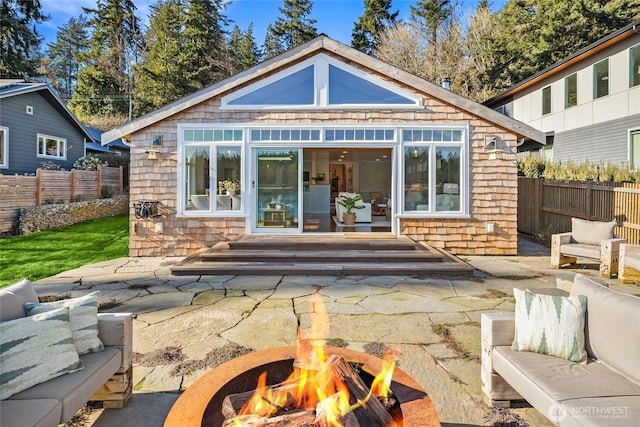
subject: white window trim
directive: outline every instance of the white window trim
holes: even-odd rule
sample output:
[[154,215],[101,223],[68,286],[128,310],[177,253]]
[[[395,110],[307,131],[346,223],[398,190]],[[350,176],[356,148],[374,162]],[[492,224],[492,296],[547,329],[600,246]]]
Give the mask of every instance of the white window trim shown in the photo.
[[[468,137],[469,133],[468,126],[444,125],[424,125],[422,126],[404,126],[398,129],[400,139],[397,169],[399,173],[396,193],[399,197],[396,205],[398,218],[470,218],[469,207],[470,188],[469,183],[469,144]],[[434,190],[436,181],[436,170],[435,163],[436,159],[435,148],[442,146],[460,147],[460,211],[436,211],[436,194]],[[404,197],[405,180],[404,155],[406,147],[429,147],[429,211],[404,211],[405,204]],[[412,129],[453,129],[462,131],[462,142],[432,141],[403,141],[402,136],[402,131]]]
[[[395,218],[470,218],[469,151],[469,128],[467,124],[454,123],[437,125],[417,123],[404,123],[400,125],[391,125],[387,123],[374,123],[363,125],[339,122],[323,125],[314,124],[307,127],[300,124],[246,124],[236,125],[221,123],[182,123],[177,125],[178,138],[177,196],[178,218],[207,217],[251,217],[252,202],[253,198],[253,191],[250,184],[255,172],[250,170],[253,164],[251,159],[247,158],[252,148],[286,147],[297,148],[352,148],[375,147],[395,149],[396,186],[391,189]],[[242,145],[241,154],[242,158],[241,171],[242,180],[240,193],[242,200],[242,211],[185,211],[185,169],[184,148],[189,145]],[[461,147],[460,211],[415,211],[404,212],[404,154],[405,146],[421,145]],[[256,129],[313,129],[320,130],[320,141],[251,141],[251,130]],[[326,141],[324,138],[326,129],[372,129],[394,130],[394,141]],[[185,143],[183,138],[185,129],[243,130],[243,141],[197,142]],[[410,129],[458,130],[462,132],[461,142],[450,142],[444,141],[424,142],[402,141],[403,131]],[[430,185],[435,182],[435,154],[430,159]],[[430,206],[436,207],[435,191],[430,191]],[[251,229],[251,225],[247,224],[248,233]],[[210,174],[211,179],[215,180],[214,174]],[[212,183],[210,188],[214,188]]]
[[[178,149],[177,186],[178,184],[177,199],[177,205],[178,209],[177,218],[189,218],[198,217],[202,218],[211,217],[217,218],[222,217],[247,217],[246,210],[247,190],[246,192],[245,141],[247,140],[246,129],[244,126],[231,126],[224,124],[219,125],[211,124],[178,124]],[[240,147],[241,153],[241,188],[239,191],[242,201],[240,210],[216,210],[214,204],[211,204],[210,210],[204,210],[186,211],[186,176],[185,147],[194,146],[210,147],[212,159],[217,146],[236,146]],[[243,130],[243,141],[212,141],[184,142],[184,130],[188,129],[219,130]],[[209,173],[210,187],[210,195],[212,201],[217,194],[217,178],[216,173]],[[215,167],[210,164],[211,172],[215,172]]]
[[0,143],[3,147],[4,156],[4,160],[0,165],[0,169],[7,169],[9,166],[9,129],[8,127],[0,126],[0,130],[2,130],[4,136],[2,140],[0,140]]
[[[361,109],[365,108],[404,109],[424,109],[422,97],[406,89],[396,86],[385,80],[376,77],[362,70],[344,63],[325,54],[319,54],[262,80],[223,97],[221,101],[220,110],[302,110],[311,108],[318,109]],[[413,101],[413,104],[328,104],[328,84],[329,64],[340,69]],[[302,105],[229,105],[229,103],[249,93],[262,88],[276,81],[291,75],[314,64],[314,103]]]
[[[640,127],[638,128],[631,128],[627,129],[627,163],[631,168],[631,164],[632,158],[631,159],[632,144],[632,134],[639,132],[640,132]],[[640,164],[636,169],[632,169],[635,170],[640,170]]]
[[[61,160],[67,160],[67,139],[55,136],[43,134],[38,133],[36,138],[37,146],[36,157],[41,158]],[[57,152],[60,153],[60,143],[64,143],[64,149],[62,150],[63,156],[54,156],[46,154],[40,154],[40,138],[56,140],[58,144]]]

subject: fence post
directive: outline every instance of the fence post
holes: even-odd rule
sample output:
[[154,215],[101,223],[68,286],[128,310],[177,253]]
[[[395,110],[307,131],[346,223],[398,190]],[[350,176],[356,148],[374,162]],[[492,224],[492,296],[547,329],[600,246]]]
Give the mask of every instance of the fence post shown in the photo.
[[36,169],[36,205],[38,206],[42,205],[42,197],[43,193],[42,180],[42,173],[43,173],[41,168]]
[[123,182],[124,178],[123,165],[119,166],[119,194],[123,194],[124,192],[124,184]]
[[588,220],[592,220],[591,211],[592,211],[591,206],[592,192],[593,178],[587,178],[586,181],[586,211],[585,213],[588,219]]
[[97,172],[97,197],[99,200],[102,196],[102,189],[101,191],[102,185],[102,166],[100,165],[98,165]]
[[71,172],[70,176],[71,182],[71,201],[73,201],[75,197],[77,189],[77,178],[76,169],[72,169]]
[[543,208],[545,204],[544,201],[544,192],[545,178],[541,176],[538,180],[538,197],[539,203],[537,207],[538,211],[538,220],[537,229],[542,230],[546,228],[545,220],[545,216]]

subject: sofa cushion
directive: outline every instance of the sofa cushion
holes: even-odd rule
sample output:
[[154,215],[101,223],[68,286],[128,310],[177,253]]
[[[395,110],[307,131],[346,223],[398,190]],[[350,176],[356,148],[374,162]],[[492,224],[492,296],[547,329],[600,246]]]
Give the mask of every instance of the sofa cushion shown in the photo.
[[38,298],[32,284],[27,279],[23,279],[18,282],[2,289],[0,289],[0,321],[5,321],[27,316],[24,308],[24,304],[28,302],[38,302]]
[[576,243],[572,243],[568,244],[562,244],[560,247],[560,251],[563,255],[567,255],[577,257],[587,258],[599,260],[600,258],[600,245],[596,246],[592,245]]
[[583,364],[576,363],[560,358],[529,352],[514,352],[507,346],[498,346],[493,349],[492,355],[493,369],[533,406],[540,411],[543,415],[548,416],[557,403],[572,399],[624,396],[640,396],[640,385],[634,383],[610,369],[604,364],[593,361]]
[[640,255],[638,254],[627,254],[625,257],[625,261],[624,263],[625,267],[629,267],[638,271],[640,271]]
[[61,422],[70,419],[77,411],[81,409],[100,387],[106,383],[120,367],[121,351],[114,347],[106,347],[104,351],[97,353],[88,353],[80,357],[85,366],[84,370],[64,375],[32,387],[13,396],[9,399],[15,400],[55,398],[61,401],[63,405]]
[[610,366],[634,381],[640,385],[640,329],[640,298],[631,295],[619,293],[603,286],[583,275],[576,274],[570,295],[585,295],[587,299],[587,309],[585,335],[586,350],[589,355],[596,358]]
[[69,320],[69,309],[64,308],[28,317],[26,317],[0,323],[0,399],[5,399],[18,392],[61,375],[83,369],[83,365],[78,355],[73,341],[71,327]]
[[62,406],[61,402],[55,399],[31,399],[29,400],[6,400],[0,401],[0,425],[11,427],[57,427],[60,423],[62,410]]
[[571,229],[572,238],[576,243],[580,243],[594,245],[598,245],[599,247],[601,241],[614,238],[613,229],[618,224],[614,221],[610,222],[584,220],[577,218],[572,218],[572,231]]
[[567,297],[563,296],[536,294],[514,287],[515,305],[515,335],[512,346],[514,351],[531,351],[563,358],[576,362],[585,362],[587,355],[585,350],[584,337],[585,314],[587,303],[586,298],[580,295]]
[[90,352],[98,352],[104,349],[103,343],[98,336],[98,298],[100,293],[97,291],[81,297],[41,304],[33,303],[25,303],[25,310],[28,315],[38,314],[61,308],[69,308],[73,337],[77,350],[80,355]]

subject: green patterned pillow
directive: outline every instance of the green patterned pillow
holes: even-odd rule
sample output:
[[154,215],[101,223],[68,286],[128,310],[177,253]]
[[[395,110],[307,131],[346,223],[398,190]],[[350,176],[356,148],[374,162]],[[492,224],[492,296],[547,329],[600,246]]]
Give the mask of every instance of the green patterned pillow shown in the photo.
[[74,345],[69,317],[69,309],[64,308],[33,316],[21,318],[0,323],[0,399],[6,399],[14,394],[38,384],[68,373],[75,372],[84,368]]
[[104,350],[104,346],[98,335],[98,321],[97,317],[98,309],[98,300],[99,292],[97,291],[85,296],[76,298],[40,304],[34,303],[26,303],[24,307],[29,316],[61,308],[69,308],[73,337],[77,350],[80,355],[92,352],[99,352]]
[[576,362],[586,362],[587,356],[585,349],[585,316],[587,304],[587,299],[584,295],[564,296],[540,295],[514,288],[515,304],[515,337],[511,347],[513,351],[531,351],[563,358]]

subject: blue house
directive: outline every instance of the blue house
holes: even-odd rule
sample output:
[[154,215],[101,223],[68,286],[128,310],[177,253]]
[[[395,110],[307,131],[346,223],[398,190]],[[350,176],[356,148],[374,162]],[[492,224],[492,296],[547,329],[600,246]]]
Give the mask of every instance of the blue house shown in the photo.
[[67,170],[72,169],[75,161],[86,154],[85,142],[92,141],[91,136],[78,120],[69,110],[61,99],[44,83],[28,83],[21,80],[0,80],[0,174],[33,174],[45,162],[52,162]]

